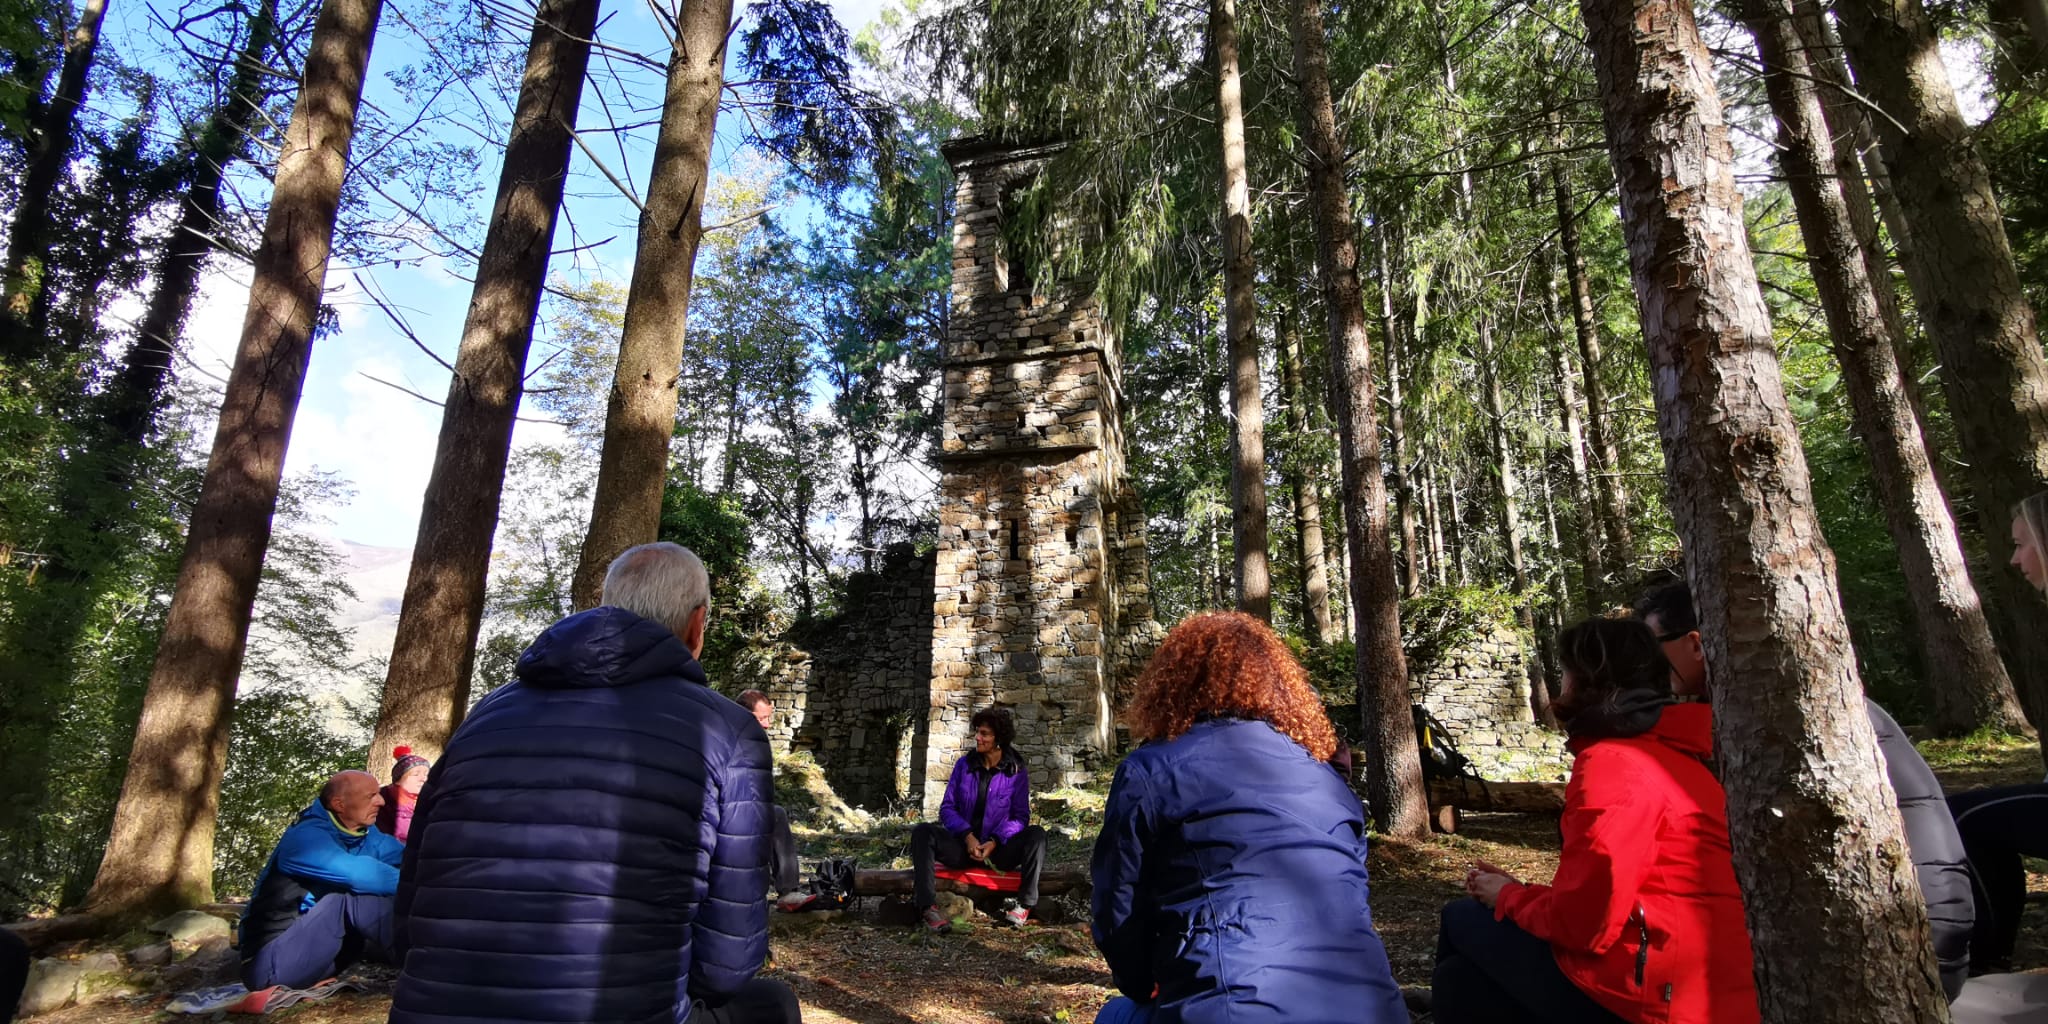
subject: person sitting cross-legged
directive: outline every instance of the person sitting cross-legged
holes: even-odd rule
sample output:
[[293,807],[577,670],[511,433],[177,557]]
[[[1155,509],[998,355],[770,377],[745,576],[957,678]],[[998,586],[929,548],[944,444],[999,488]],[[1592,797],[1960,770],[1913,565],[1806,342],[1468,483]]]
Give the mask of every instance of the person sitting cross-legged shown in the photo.
[[768,738],[752,715],[709,687],[701,664],[710,582],[698,556],[671,542],[631,547],[610,563],[600,606],[565,618],[544,631],[518,660],[515,679],[480,700],[448,742],[424,786],[405,850],[395,929],[403,960],[388,1024],[563,1022],[637,1024],[796,1024],[802,1008],[786,984],[758,976],[768,952],[767,843],[771,779]]
[[1455,900],[1442,911],[1433,984],[1433,1015],[1437,1024],[1754,1024],[1759,1018],[1751,945],[1734,871],[1723,790],[1712,768],[1713,740],[1709,705],[1673,703],[1670,665],[1649,627],[1630,619],[1594,619],[1566,629],[1558,639],[1565,688],[1554,703],[1574,757],[1559,826],[1563,847],[1550,884],[1525,883],[1483,861],[1466,876],[1469,899]]
[[1030,823],[1029,775],[1012,745],[1015,733],[1014,717],[1008,708],[990,707],[977,712],[970,721],[975,748],[956,762],[944,794],[939,824],[921,823],[912,832],[911,843],[916,899],[925,928],[939,934],[950,930],[950,921],[936,905],[935,861],[955,869],[984,862],[1001,871],[1018,871],[1021,875],[1016,904],[1005,911],[1003,922],[1020,927],[1027,922],[1036,903],[1046,846],[1045,830]]
[[1242,613],[1211,612],[1190,617],[1169,631],[1140,678],[1126,718],[1144,742],[1117,767],[1092,858],[1092,934],[1122,995],[1103,1007],[1097,1023],[1407,1024],[1409,1018],[1369,908],[1366,829],[1361,801],[1330,766],[1338,738],[1306,673],[1269,625]]
[[[1931,939],[1946,996],[1952,1001],[1960,994],[1973,957],[1972,934],[1979,917],[1971,896],[1971,874],[1966,860],[1965,843],[1937,777],[1897,722],[1879,705],[1866,697],[1865,704],[1901,819],[1918,886],[1927,905]],[[1656,636],[1672,670],[1672,690],[1675,696],[1710,699],[1719,680],[1710,680],[1697,616],[1686,582],[1670,582],[1649,591],[1636,603],[1635,614]]]
[[343,771],[328,779],[318,797],[285,832],[257,879],[240,927],[241,978],[252,992],[270,987],[307,988],[360,960],[387,962],[391,957],[393,896],[398,883],[403,845],[373,825],[383,801],[375,777],[364,771]]

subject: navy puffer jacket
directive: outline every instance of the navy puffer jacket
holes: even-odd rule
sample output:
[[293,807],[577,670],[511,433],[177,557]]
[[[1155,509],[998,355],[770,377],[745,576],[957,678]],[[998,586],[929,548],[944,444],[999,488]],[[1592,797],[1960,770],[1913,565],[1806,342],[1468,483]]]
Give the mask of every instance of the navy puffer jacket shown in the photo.
[[1335,772],[1265,722],[1213,718],[1170,741],[1145,744],[1125,758],[1115,776],[1092,861],[1094,937],[1121,992],[1142,1003],[1156,1002],[1155,1024],[1286,1022],[1290,1024],[1406,1024],[1409,1018],[1369,911],[1363,807]]
[[397,895],[397,939],[404,958],[389,1020],[395,1024],[566,1021],[667,1024],[688,1019],[692,999],[720,1003],[753,976],[765,958],[770,756],[765,735],[750,713],[706,687],[702,668],[669,629],[621,609],[603,607],[566,618],[545,632],[518,661],[517,680],[479,702],[435,764],[415,812]]

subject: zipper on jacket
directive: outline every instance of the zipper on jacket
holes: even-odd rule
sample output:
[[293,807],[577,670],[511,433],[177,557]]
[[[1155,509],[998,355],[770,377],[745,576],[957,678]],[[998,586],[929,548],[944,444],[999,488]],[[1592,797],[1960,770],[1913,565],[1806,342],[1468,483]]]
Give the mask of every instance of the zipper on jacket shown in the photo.
[[1639,945],[1635,961],[1635,982],[1638,987],[1645,985],[1647,959],[1650,943],[1650,938],[1645,910],[1640,902],[1635,907],[1630,919],[1636,924],[1638,931]]

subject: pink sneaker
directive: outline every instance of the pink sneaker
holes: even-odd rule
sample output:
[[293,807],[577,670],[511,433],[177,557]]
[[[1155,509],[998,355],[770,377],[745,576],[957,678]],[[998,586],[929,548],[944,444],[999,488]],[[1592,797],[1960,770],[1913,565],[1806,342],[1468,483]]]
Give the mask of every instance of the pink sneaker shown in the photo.
[[1002,920],[1011,927],[1020,928],[1024,927],[1030,918],[1030,909],[1012,902],[1007,905],[1002,914]]
[[930,934],[943,934],[951,931],[952,924],[949,918],[936,906],[925,907],[922,917],[922,924]]

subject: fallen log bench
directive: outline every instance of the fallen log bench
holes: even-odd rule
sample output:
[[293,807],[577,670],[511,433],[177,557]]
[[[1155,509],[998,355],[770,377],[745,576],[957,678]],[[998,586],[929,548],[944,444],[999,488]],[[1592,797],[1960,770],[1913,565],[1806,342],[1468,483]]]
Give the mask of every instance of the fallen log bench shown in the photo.
[[1491,782],[1474,778],[1439,778],[1428,781],[1427,790],[1433,828],[1441,833],[1455,833],[1458,829],[1460,811],[1525,813],[1558,815],[1563,811],[1565,784],[1550,782]]
[[[864,870],[854,873],[853,896],[908,895],[914,893],[914,870]],[[1001,878],[1018,879],[1017,872],[1004,872],[995,877],[980,869],[958,870],[940,869],[935,878],[936,890],[963,893],[982,891],[1014,891],[1016,885],[980,884]],[[1071,891],[1086,892],[1092,887],[1087,869],[1079,866],[1049,867],[1041,870],[1039,886],[1042,895],[1056,895]]]

